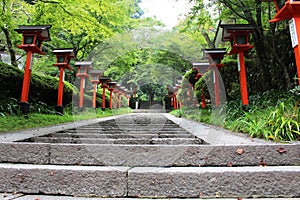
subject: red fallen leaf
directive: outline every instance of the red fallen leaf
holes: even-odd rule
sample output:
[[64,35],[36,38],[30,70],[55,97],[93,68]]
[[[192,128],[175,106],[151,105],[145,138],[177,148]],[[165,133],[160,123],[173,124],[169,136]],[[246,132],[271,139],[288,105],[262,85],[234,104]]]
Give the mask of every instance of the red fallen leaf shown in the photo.
[[236,154],[237,152],[240,156],[241,155],[246,152],[241,148],[239,148],[236,150]]
[[282,147],[281,147],[277,149],[277,153],[278,151],[281,155],[281,153],[286,153],[286,150]]
[[261,158],[259,164],[259,166],[264,167],[268,166],[267,165],[265,161],[264,162],[264,158]]
[[199,194],[199,198],[202,198],[203,197],[203,193],[201,191]]
[[237,200],[242,200],[242,198],[238,197]]
[[227,165],[227,167],[232,167],[233,165],[233,163],[232,162],[228,162]]

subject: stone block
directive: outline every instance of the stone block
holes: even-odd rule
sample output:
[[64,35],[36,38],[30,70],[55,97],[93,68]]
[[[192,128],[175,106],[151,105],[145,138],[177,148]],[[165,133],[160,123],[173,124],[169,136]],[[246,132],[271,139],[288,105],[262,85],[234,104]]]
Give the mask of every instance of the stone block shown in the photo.
[[220,197],[224,198],[251,197],[299,197],[300,195],[299,185],[300,179],[300,166],[288,166],[284,167],[239,167],[235,168],[231,167],[182,167],[162,168],[146,167],[129,169],[128,178],[128,197],[172,198],[197,198],[201,197],[206,198],[213,198]]
[[22,163],[48,164],[49,160],[49,145],[47,144],[31,143],[14,143],[8,142],[10,143],[0,143],[0,162]]
[[83,166],[64,166],[46,165],[10,164],[0,164],[0,192],[12,192],[23,193],[39,194],[41,193],[46,194],[79,195],[92,195],[92,194],[103,197],[124,197],[127,193],[127,172],[128,168],[124,167],[105,167]]

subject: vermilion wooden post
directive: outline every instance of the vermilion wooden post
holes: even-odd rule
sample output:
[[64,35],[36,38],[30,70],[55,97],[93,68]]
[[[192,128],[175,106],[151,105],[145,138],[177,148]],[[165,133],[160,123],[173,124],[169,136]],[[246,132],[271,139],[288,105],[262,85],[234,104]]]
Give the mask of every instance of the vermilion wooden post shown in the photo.
[[83,108],[84,96],[85,82],[85,78],[83,77],[81,77],[80,82],[80,89],[79,104],[79,108],[81,109]]
[[27,51],[26,66],[25,66],[23,82],[22,89],[21,98],[21,102],[26,102],[28,103],[29,90],[30,86],[31,68],[31,63],[33,54],[32,51]]
[[30,84],[31,70],[33,55],[34,53],[41,54],[45,54],[42,50],[42,43],[45,41],[49,41],[50,39],[49,30],[51,27],[51,25],[44,25],[42,26],[38,25],[36,26],[19,26],[19,28],[14,30],[17,32],[23,35],[22,44],[17,46],[19,48],[25,50],[27,54],[26,63],[24,71],[24,75],[21,95],[20,106],[23,115],[24,113],[25,117],[29,117],[27,115],[29,111],[29,104],[28,100]]
[[215,97],[215,104],[217,108],[220,106],[220,91],[219,80],[218,71],[216,67],[214,69],[214,77],[215,85],[214,83]]
[[64,80],[64,69],[62,68],[59,69],[60,73],[59,80],[58,89],[58,93],[57,106],[62,106],[63,102],[63,96]]
[[244,52],[239,52],[238,54],[239,64],[239,68],[240,84],[241,95],[242,103],[243,105],[247,105],[249,104],[248,99],[247,81],[246,76],[246,71],[244,57]]
[[117,91],[114,91],[114,108],[117,108]]
[[112,109],[113,107],[113,102],[112,104],[113,98],[113,96],[112,96],[114,89],[116,85],[116,82],[108,82],[108,89],[110,92],[110,102],[109,100],[110,104],[109,102],[109,108]]
[[205,98],[206,100],[205,96],[204,89],[202,89],[201,102],[201,104],[202,108],[206,108],[206,105]]

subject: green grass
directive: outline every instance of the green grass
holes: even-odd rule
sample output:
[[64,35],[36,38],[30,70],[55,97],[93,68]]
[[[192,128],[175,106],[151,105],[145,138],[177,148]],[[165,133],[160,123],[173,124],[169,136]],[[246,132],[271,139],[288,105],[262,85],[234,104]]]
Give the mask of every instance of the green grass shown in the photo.
[[118,109],[111,110],[107,109],[103,111],[98,108],[96,112],[94,109],[87,110],[83,112],[72,115],[67,113],[65,115],[61,116],[54,114],[29,113],[29,118],[27,119],[22,116],[10,115],[4,116],[0,116],[0,132],[5,132],[14,131],[32,128],[41,127],[58,124],[69,122],[84,120],[99,118],[129,113],[132,111],[127,108],[122,108]]
[[262,138],[266,140],[271,140],[280,142],[300,140],[300,109],[297,102],[298,98],[293,97],[288,93],[278,93],[272,91],[259,95],[251,96],[250,99],[251,104],[245,112],[242,108],[239,100],[228,102],[227,103],[226,109],[213,110],[209,106],[205,109],[196,109],[198,108],[191,109],[183,107],[182,109],[176,110],[171,112],[172,115],[183,117],[204,123],[217,125],[232,131],[245,133],[254,138]]

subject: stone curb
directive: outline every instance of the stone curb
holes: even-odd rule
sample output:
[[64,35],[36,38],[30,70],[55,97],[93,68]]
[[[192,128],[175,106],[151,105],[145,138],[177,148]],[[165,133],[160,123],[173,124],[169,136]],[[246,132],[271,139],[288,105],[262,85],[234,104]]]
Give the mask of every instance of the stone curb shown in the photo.
[[75,144],[54,144],[32,143],[0,143],[0,162],[39,164],[78,165],[125,166],[135,167],[140,166],[165,166],[229,166],[251,166],[266,165],[270,166],[299,165],[300,161],[300,145],[294,144],[244,145],[232,145],[228,146],[216,145],[129,145],[97,145]]

